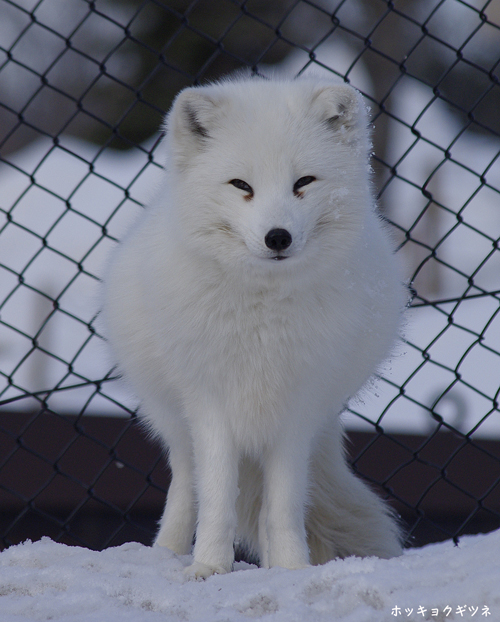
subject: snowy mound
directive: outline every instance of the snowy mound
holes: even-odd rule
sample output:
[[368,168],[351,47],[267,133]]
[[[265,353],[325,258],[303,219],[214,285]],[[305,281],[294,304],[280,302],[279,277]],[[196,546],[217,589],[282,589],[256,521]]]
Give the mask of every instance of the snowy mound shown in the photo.
[[182,569],[191,562],[190,557],[179,557],[167,550],[132,543],[100,552],[57,544],[48,539],[14,546],[0,554],[0,608],[2,622],[25,622],[52,620],[62,622],[149,622],[164,621],[237,622],[251,618],[291,622],[317,621],[384,622],[391,620],[500,620],[500,530],[487,535],[464,537],[457,548],[449,542],[408,550],[402,557],[389,560],[352,558],[332,561],[326,565],[293,571],[278,568],[264,570],[239,562],[231,574],[214,576],[199,582],[186,580]]

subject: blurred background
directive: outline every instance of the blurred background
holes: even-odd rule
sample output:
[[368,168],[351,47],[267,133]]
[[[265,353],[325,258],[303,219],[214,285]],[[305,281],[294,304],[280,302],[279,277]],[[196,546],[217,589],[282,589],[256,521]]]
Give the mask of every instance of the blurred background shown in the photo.
[[373,181],[382,215],[387,219],[413,292],[405,334],[395,354],[362,395],[354,399],[343,416],[351,441],[348,447],[353,467],[393,503],[407,525],[409,546],[500,527],[500,250],[500,0],[196,0],[0,0],[0,547],[46,534],[59,541],[100,548],[132,539],[150,543],[170,478],[160,449],[144,436],[136,421],[137,403],[116,377],[99,321],[99,289],[108,255],[146,203],[161,172],[157,150],[162,119],[179,90],[243,69],[258,75],[315,73],[352,84],[364,94],[373,122]]

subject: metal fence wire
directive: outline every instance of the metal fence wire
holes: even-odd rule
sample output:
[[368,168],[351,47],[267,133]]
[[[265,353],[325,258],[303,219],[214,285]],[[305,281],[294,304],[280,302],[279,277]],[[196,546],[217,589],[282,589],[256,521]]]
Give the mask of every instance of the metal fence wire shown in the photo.
[[[98,323],[98,291],[105,258],[145,202],[160,168],[155,156],[161,119],[179,89],[246,67],[259,74],[284,71],[290,75],[312,72],[337,76],[361,90],[372,111],[374,148],[373,169],[380,208],[390,223],[414,290],[405,341],[362,398],[352,401],[343,419],[356,440],[350,448],[353,468],[379,488],[405,516],[411,545],[424,525],[432,526],[434,540],[500,526],[500,312],[500,3],[496,0],[169,0],[0,0],[0,538],[3,546],[45,533],[57,540],[100,548],[133,537],[149,542],[168,482],[159,448],[139,451],[134,401],[115,379]],[[447,522],[431,509],[440,501],[462,508],[454,522]],[[98,524],[99,539],[82,527],[92,512],[105,516]],[[140,518],[152,494],[157,515]],[[116,490],[117,474],[128,473],[126,490]],[[414,469],[411,488],[404,475]]]

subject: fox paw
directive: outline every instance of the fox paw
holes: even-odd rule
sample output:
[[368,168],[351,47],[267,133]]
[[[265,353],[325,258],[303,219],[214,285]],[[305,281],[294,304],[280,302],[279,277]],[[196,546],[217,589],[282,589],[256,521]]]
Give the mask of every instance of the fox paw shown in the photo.
[[215,574],[224,574],[230,572],[230,569],[225,569],[219,566],[210,566],[200,562],[195,562],[184,569],[184,572],[187,577],[192,580],[205,579]]

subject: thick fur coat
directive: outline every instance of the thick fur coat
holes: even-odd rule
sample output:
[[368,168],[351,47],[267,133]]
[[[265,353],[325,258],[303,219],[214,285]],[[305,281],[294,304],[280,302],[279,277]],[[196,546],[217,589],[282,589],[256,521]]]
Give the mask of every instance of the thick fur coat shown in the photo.
[[348,86],[307,79],[289,81],[246,78],[181,91],[165,121],[165,175],[154,200],[115,253],[106,282],[105,311],[109,337],[120,368],[141,401],[141,415],[166,446],[173,476],[156,543],[183,555],[190,552],[195,531],[194,563],[187,571],[197,577],[231,571],[235,538],[244,542],[259,558],[261,565],[297,568],[350,555],[390,557],[401,553],[400,531],[389,509],[346,465],[338,416],[349,397],[357,393],[390,352],[397,335],[405,296],[389,238],[375,209],[369,178],[367,118],[361,96]]

